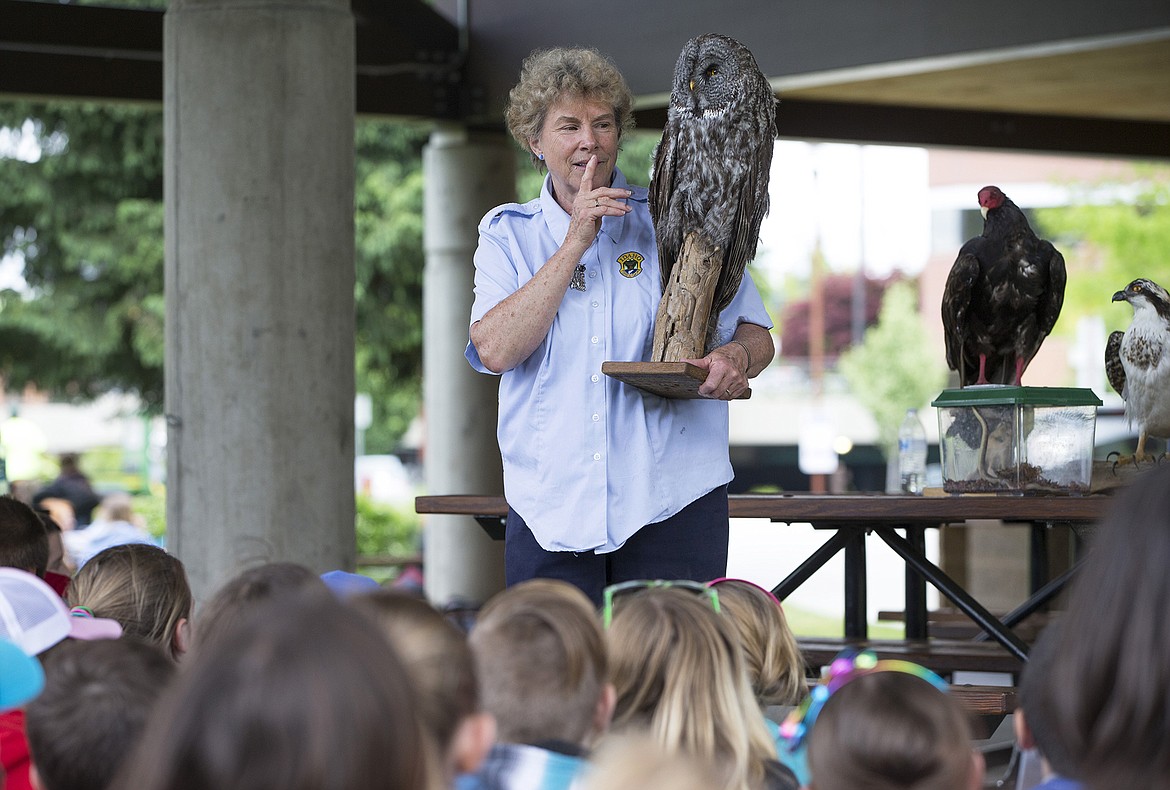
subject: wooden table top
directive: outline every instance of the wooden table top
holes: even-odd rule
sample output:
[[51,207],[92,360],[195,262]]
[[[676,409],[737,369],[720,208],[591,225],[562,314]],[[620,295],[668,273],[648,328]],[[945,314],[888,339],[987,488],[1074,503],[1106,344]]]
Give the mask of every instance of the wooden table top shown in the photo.
[[[885,525],[901,523],[948,523],[976,519],[997,519],[1009,521],[1065,522],[1096,522],[1103,516],[1112,498],[1107,495],[1070,496],[1008,496],[986,495],[926,496],[870,494],[831,495],[794,494],[733,494],[728,497],[731,517],[757,517],[786,522],[834,522]],[[507,506],[504,497],[496,495],[439,495],[416,497],[415,510],[421,514],[445,514],[479,516],[506,516]]]

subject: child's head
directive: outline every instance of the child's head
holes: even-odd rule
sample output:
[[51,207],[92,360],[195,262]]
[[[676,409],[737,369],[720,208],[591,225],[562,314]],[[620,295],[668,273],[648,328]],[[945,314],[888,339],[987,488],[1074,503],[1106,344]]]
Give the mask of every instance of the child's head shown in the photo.
[[839,656],[831,665],[829,679],[816,687],[802,706],[782,725],[782,734],[807,744],[807,764],[812,779],[806,783],[813,790],[855,790],[862,787],[874,790],[959,790],[980,788],[983,775],[983,760],[971,747],[971,733],[967,715],[959,703],[945,691],[947,685],[931,671],[905,661],[877,661],[872,653],[864,652],[855,656]]
[[1017,692],[1017,708],[1014,714],[1014,728],[1019,746],[1026,749],[1035,749],[1048,766],[1049,771],[1066,778],[1077,778],[1079,774],[1072,752],[1060,737],[1054,696],[1065,692],[1055,687],[1049,680],[1059,638],[1060,622],[1055,622],[1044,629],[1033,645],[1021,675]]
[[1162,463],[1142,473],[1117,494],[1095,534],[1085,560],[1072,583],[1047,683],[1052,683],[1058,691],[1051,696],[1057,736],[1077,761],[1081,779],[1088,788],[1166,787],[1170,771],[1170,663],[1166,659],[1170,652],[1170,563],[1170,464]]
[[121,624],[125,634],[159,646],[176,660],[187,650],[189,623],[193,606],[193,598],[184,567],[178,559],[161,548],[145,544],[127,544],[108,548],[95,555],[77,572],[67,591],[67,601],[71,606],[84,608],[97,617],[113,619]]
[[46,683],[42,692],[26,709],[26,726],[34,770],[40,790],[104,790],[141,735],[148,713],[175,673],[175,663],[156,646],[130,638],[85,642],[66,640],[46,652],[43,660]]
[[247,616],[252,607],[271,599],[294,594],[307,588],[322,590],[326,587],[318,575],[304,565],[290,562],[269,562],[246,569],[224,583],[201,608],[194,634],[194,649],[198,650],[230,628],[232,624]]
[[796,705],[805,695],[805,665],[794,635],[789,627],[780,603],[773,594],[753,583],[742,580],[723,578],[708,583],[717,590],[722,613],[728,617],[739,637],[753,691],[761,707]]
[[405,664],[420,695],[419,701],[424,721],[439,747],[449,776],[475,771],[495,740],[495,718],[481,710],[474,662],[465,635],[427,602],[414,596],[383,589],[351,596],[350,603],[373,619]]
[[579,590],[568,583],[538,578],[509,588],[490,599],[480,613],[469,637],[478,676],[484,709],[496,717],[499,741],[530,744],[553,739],[579,744],[588,744],[607,727],[612,705],[612,690],[606,683],[607,665],[603,634],[590,600]]
[[46,566],[46,573],[50,572],[65,576],[72,576],[73,570],[65,550],[61,527],[46,510],[37,510],[36,512],[45,529],[48,543],[48,552]]
[[321,790],[369,790],[429,790],[438,786],[432,747],[421,726],[415,691],[400,660],[366,618],[325,591],[311,590],[258,604],[242,621],[232,624],[216,641],[196,652],[154,710],[138,749],[112,786],[126,790]]
[[775,751],[749,684],[739,641],[728,619],[715,610],[719,595],[709,588],[656,587],[622,595],[612,606],[612,620],[607,633],[612,677],[617,693],[614,729],[645,729],[672,753],[687,752],[718,763],[727,770],[725,787],[756,786],[762,779],[765,760],[775,758]]
[[49,538],[43,522],[34,510],[23,502],[9,495],[2,495],[0,499],[0,566],[16,568],[44,577],[49,557]]
[[697,755],[670,751],[648,734],[639,732],[624,732],[619,735],[604,738],[591,760],[592,766],[586,776],[583,790],[711,790],[718,787],[723,780],[719,769],[711,760],[701,759]]

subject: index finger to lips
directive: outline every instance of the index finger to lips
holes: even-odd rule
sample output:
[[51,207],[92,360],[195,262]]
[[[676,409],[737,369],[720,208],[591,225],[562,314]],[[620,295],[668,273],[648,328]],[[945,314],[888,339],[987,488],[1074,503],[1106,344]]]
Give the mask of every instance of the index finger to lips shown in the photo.
[[592,190],[592,183],[595,170],[598,160],[596,155],[592,155],[586,164],[581,180],[580,193]]

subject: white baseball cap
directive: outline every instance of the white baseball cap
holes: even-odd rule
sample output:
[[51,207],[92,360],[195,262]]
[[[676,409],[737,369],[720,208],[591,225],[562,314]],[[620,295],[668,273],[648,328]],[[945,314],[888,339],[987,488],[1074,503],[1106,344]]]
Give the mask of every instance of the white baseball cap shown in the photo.
[[88,640],[120,638],[122,632],[121,625],[112,619],[96,618],[82,611],[73,616],[59,595],[39,577],[16,568],[0,567],[0,639],[6,639],[16,644],[30,656],[38,655],[67,637]]

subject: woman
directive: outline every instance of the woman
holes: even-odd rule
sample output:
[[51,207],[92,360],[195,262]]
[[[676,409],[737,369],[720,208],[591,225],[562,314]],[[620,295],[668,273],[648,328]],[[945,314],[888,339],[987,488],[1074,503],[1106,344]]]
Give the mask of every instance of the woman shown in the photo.
[[745,277],[734,301],[720,316],[717,348],[693,363],[708,372],[697,400],[664,400],[601,375],[603,361],[644,361],[651,349],[655,314],[661,295],[659,264],[645,188],[630,186],[616,164],[622,135],[632,127],[632,94],[613,63],[593,49],[554,49],[531,54],[511,95],[505,119],[512,134],[546,176],[540,197],[526,203],[497,206],[481,222],[467,360],[480,372],[501,374],[499,432],[508,513],[504,564],[508,584],[539,576],[565,579],[579,586],[598,604],[605,585],[636,578],[712,579],[725,573],[728,529],[726,485],[733,476],[727,453],[727,400],[737,397],[772,358],[771,323],[750,277]]

